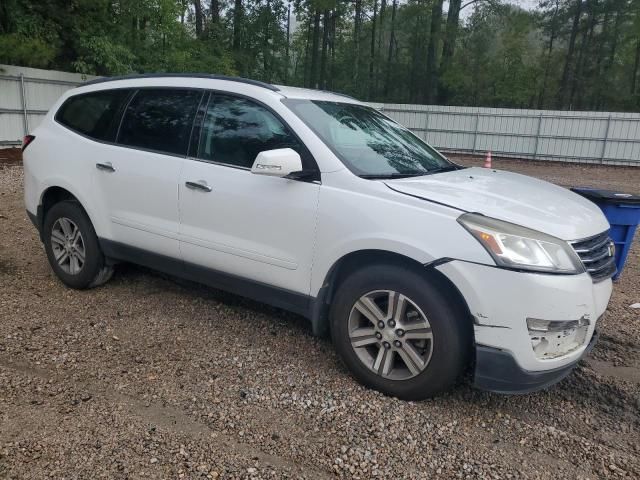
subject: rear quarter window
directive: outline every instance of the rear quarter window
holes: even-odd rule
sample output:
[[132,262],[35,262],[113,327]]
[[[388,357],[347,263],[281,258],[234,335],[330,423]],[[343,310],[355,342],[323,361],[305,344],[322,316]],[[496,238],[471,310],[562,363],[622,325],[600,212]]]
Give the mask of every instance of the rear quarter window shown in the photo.
[[114,141],[116,134],[121,110],[131,91],[119,89],[88,93],[73,96],[65,101],[56,114],[55,118],[57,122],[77,132],[97,140],[106,141]]

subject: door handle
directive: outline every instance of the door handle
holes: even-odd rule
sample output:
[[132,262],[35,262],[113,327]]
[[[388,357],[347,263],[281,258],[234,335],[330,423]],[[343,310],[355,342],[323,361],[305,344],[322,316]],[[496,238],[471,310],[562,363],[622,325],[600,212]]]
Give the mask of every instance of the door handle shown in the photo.
[[196,182],[188,181],[185,184],[188,188],[196,190],[200,190],[206,192],[211,192],[212,188],[206,184],[205,180],[201,180]]
[[96,163],[96,168],[99,170],[111,172],[115,172],[115,168],[112,166],[111,162],[107,162],[105,163]]

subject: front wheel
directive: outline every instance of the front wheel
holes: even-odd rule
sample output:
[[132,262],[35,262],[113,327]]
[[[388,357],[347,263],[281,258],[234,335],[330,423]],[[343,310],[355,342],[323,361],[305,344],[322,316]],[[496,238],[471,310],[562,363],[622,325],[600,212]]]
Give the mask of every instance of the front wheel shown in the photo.
[[389,395],[408,400],[417,400],[432,397],[450,388],[466,367],[471,349],[470,328],[463,309],[435,283],[413,269],[390,265],[374,265],[357,271],[347,277],[339,287],[331,309],[331,328],[334,345],[348,368],[361,383]]

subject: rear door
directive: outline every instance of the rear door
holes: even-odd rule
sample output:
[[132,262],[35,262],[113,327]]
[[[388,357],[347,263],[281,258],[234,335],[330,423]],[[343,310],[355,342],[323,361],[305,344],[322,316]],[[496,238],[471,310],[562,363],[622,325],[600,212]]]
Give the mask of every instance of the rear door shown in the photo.
[[101,198],[99,202],[110,222],[110,240],[132,247],[179,259],[178,232],[178,182],[186,154],[195,114],[204,92],[200,90],[173,88],[147,88],[137,90],[130,100],[121,121],[115,145],[95,159],[94,192]]
[[318,180],[300,181],[252,174],[250,169],[259,151],[289,147],[301,154],[304,169],[318,169],[308,151],[281,119],[265,106],[246,98],[225,94],[212,94],[203,120],[198,142],[191,158],[186,161],[179,184],[181,252],[187,265],[197,265],[306,295],[309,291],[309,282],[316,227],[319,184]]

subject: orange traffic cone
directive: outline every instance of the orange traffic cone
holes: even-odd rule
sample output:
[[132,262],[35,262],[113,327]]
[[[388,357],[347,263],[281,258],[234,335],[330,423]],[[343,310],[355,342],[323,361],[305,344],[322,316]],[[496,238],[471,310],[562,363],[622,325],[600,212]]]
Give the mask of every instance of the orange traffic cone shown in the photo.
[[484,164],[484,168],[492,168],[492,156],[491,151],[488,151],[486,156]]

